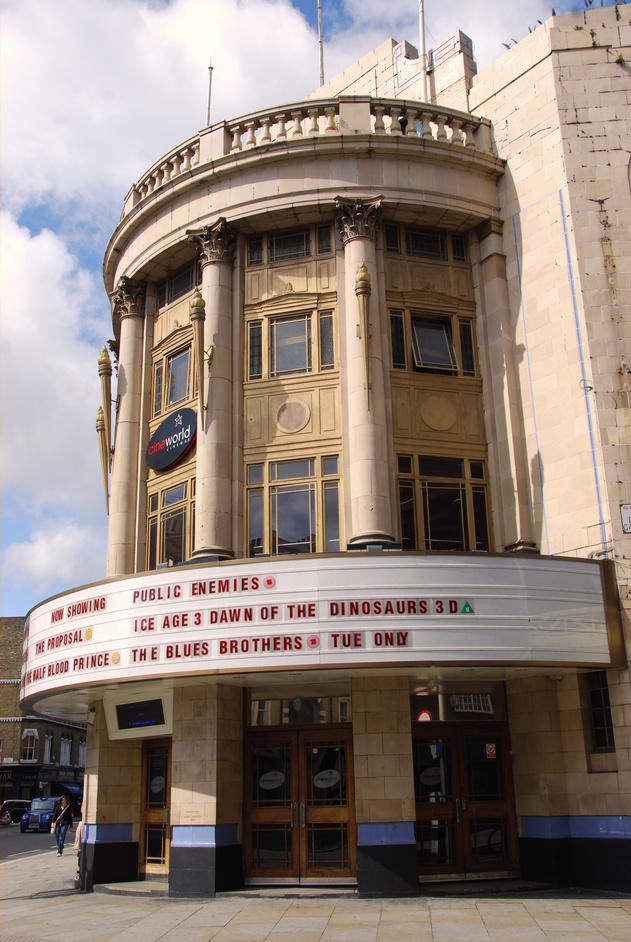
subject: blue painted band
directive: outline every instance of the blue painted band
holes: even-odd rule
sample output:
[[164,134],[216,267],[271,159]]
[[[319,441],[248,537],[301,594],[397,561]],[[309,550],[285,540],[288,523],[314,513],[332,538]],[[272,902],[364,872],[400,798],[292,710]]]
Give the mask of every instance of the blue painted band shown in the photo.
[[374,823],[358,824],[358,846],[397,845],[403,845],[416,844],[414,822],[394,822],[390,823]]
[[85,824],[84,828],[83,843],[94,844],[131,843],[133,830],[131,823],[121,823],[117,824]]
[[238,829],[237,824],[229,824],[225,825],[185,826],[173,826],[171,847],[215,847],[232,846],[238,844]]
[[552,839],[582,838],[597,839],[611,839],[626,840],[631,839],[631,816],[580,816],[534,817],[527,816],[522,818],[522,834],[523,838]]

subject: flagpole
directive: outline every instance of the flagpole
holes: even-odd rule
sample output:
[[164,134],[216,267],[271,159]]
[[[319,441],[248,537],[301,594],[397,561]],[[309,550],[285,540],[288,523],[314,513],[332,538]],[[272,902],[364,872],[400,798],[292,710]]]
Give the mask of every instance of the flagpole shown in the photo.
[[421,98],[423,102],[428,102],[427,74],[427,62],[425,38],[424,11],[424,0],[419,0],[419,49],[421,64]]
[[212,83],[212,74],[213,72],[212,59],[210,59],[208,69],[209,73],[208,96],[207,102],[206,121],[206,127],[210,126],[211,95]]
[[322,24],[322,15],[321,0],[318,0],[318,27],[319,49],[320,84],[320,86],[324,85],[324,68],[323,47]]

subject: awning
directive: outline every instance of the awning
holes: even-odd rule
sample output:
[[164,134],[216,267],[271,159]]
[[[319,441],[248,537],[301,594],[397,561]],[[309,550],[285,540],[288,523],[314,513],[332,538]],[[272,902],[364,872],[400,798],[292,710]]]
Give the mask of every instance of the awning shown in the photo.
[[75,783],[67,782],[63,782],[61,781],[57,783],[60,787],[69,792],[69,794],[77,796],[83,796],[83,788],[79,785]]

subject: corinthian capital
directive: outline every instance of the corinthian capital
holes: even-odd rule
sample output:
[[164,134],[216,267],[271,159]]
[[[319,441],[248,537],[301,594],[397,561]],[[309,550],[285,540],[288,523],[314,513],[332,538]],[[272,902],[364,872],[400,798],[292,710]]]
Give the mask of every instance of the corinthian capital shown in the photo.
[[114,313],[120,317],[131,316],[144,316],[145,310],[146,282],[134,280],[123,276],[119,280],[117,287],[111,296]]
[[344,245],[352,239],[361,238],[376,240],[377,232],[377,227],[379,223],[382,203],[382,197],[367,199],[346,200],[338,196],[335,201],[338,226],[341,232],[342,241]]
[[232,264],[234,257],[237,231],[226,223],[225,218],[220,218],[214,226],[206,226],[197,230],[187,230],[188,240],[200,246],[200,259],[202,267],[212,262],[223,261]]

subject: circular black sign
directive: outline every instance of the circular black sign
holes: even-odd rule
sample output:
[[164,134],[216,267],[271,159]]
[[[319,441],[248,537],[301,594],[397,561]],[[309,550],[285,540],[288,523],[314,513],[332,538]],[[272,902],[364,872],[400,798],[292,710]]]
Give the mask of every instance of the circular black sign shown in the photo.
[[162,471],[171,467],[183,458],[192,446],[196,437],[197,413],[191,409],[185,408],[173,413],[164,420],[153,435],[147,448],[146,457],[147,466],[155,471]]

